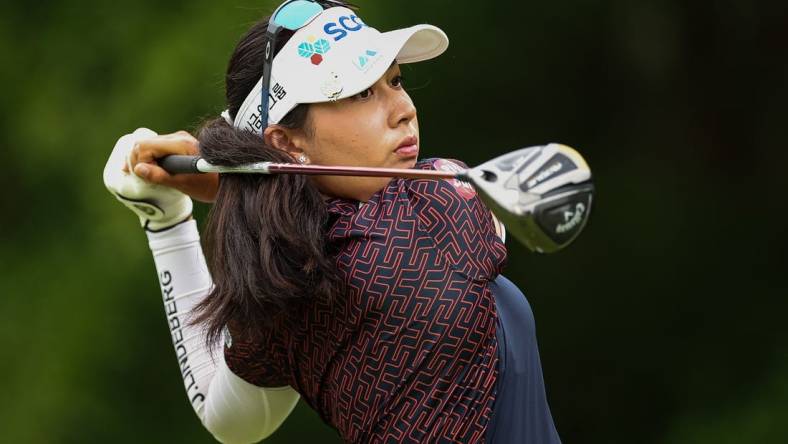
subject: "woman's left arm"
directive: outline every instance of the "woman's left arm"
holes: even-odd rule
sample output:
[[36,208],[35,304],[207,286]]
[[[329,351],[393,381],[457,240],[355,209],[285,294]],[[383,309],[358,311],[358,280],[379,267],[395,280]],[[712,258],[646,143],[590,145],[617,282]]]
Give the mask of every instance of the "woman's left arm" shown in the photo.
[[182,193],[172,189],[175,185],[166,181],[178,181],[181,191],[194,193],[210,200],[215,194],[216,182],[212,179],[205,180],[196,176],[193,182],[187,178],[166,178],[152,184],[150,173],[143,180],[135,174],[142,168],[155,175],[158,167],[151,160],[162,155],[195,149],[195,140],[183,132],[161,137],[151,130],[141,128],[131,134],[125,135],[118,140],[107,162],[103,175],[105,185],[114,196],[136,214],[145,228],[160,282],[167,322],[187,396],[196,414],[217,440],[227,443],[242,443],[257,442],[274,432],[288,416],[299,399],[299,394],[289,387],[264,388],[248,383],[231,372],[225,362],[223,353],[211,353],[201,326],[189,324],[191,313],[196,305],[211,293],[212,281],[202,250],[196,223],[191,217],[192,201]]
[[231,371],[226,364],[224,354],[218,349],[212,353],[206,341],[204,330],[198,325],[190,325],[191,313],[196,304],[209,294],[212,283],[200,244],[200,239],[195,220],[191,220],[161,232],[147,232],[150,247],[152,251],[159,278],[167,320],[184,386],[192,407],[207,430],[219,441],[225,443],[248,443],[257,442],[271,435],[285,420],[298,402],[300,395],[290,387],[262,388],[246,382]]

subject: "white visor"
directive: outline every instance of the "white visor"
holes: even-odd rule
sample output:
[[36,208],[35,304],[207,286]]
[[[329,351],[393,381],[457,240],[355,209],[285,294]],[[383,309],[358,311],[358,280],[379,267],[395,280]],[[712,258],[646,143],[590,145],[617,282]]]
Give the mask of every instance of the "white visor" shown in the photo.
[[[279,123],[286,114],[300,104],[334,101],[352,96],[368,88],[380,79],[395,59],[400,64],[419,62],[436,57],[446,50],[449,42],[445,33],[437,27],[424,24],[383,33],[364,24],[351,9],[341,7],[334,7],[325,10],[293,35],[273,60],[269,94],[269,112],[268,125]],[[252,90],[240,108],[232,124],[237,128],[261,133],[265,125],[260,121],[262,77]]]

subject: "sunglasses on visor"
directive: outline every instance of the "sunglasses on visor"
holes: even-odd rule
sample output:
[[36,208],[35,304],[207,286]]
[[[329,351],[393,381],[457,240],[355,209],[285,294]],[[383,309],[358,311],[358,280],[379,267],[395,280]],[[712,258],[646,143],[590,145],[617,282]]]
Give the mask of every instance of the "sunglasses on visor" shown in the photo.
[[[262,87],[261,91],[262,97],[260,115],[264,129],[268,124],[270,79],[274,54],[277,38],[283,29],[295,31],[307,25],[324,10],[323,6],[315,0],[288,0],[279,6],[271,16],[266,33],[266,44],[264,58]],[[347,4],[331,0],[322,0],[323,3],[335,6],[347,6]]]

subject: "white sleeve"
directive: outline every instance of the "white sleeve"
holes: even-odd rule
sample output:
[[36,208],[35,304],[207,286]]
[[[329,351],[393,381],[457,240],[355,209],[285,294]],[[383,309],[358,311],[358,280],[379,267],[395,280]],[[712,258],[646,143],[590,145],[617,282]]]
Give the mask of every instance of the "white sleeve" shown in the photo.
[[232,444],[257,442],[267,437],[281,425],[296,405],[300,395],[289,386],[277,388],[260,388],[245,381],[231,372],[225,362],[223,350],[214,350],[213,356],[205,341],[205,332],[201,327],[187,324],[192,308],[209,293],[212,282],[201,247],[196,222],[191,220],[165,231],[156,233],[147,232],[150,247],[152,251],[161,287],[167,320],[187,395],[193,408],[203,424],[218,441]]

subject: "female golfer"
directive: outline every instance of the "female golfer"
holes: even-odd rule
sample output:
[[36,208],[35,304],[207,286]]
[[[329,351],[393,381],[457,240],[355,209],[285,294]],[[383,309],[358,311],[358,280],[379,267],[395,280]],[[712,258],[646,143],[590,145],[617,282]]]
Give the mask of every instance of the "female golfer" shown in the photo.
[[[173,343],[189,400],[206,428],[221,442],[242,443],[260,441],[278,428],[301,397],[348,442],[444,442],[559,443],[546,400],[531,311],[522,293],[500,274],[506,259],[502,228],[472,189],[459,181],[286,175],[168,175],[155,160],[170,154],[199,154],[213,164],[230,165],[269,160],[334,165],[437,169],[458,168],[457,160],[433,159],[417,161],[420,139],[416,108],[403,87],[399,65],[434,58],[446,50],[449,41],[440,29],[425,24],[382,34],[365,24],[355,11],[339,1],[287,1],[270,17],[254,25],[240,41],[230,59],[226,77],[227,112],[203,124],[196,139],[184,132],[161,136],[143,128],[119,139],[103,173],[107,188],[140,217],[154,255]],[[204,260],[190,197],[214,203],[206,226],[209,263]]]

